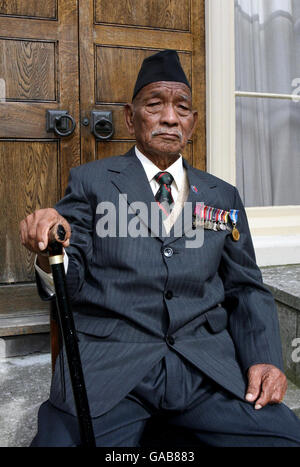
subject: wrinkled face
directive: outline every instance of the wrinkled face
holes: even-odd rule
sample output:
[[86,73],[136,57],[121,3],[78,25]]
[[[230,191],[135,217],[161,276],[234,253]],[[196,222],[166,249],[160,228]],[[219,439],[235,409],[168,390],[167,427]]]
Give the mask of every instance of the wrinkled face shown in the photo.
[[138,148],[146,155],[165,156],[163,155],[176,156],[182,151],[191,137],[196,125],[197,117],[197,112],[192,110],[192,101],[190,89],[183,83],[161,81],[161,82],[152,83],[142,88],[134,100],[133,104],[128,104],[125,109],[127,127],[130,133],[135,136]]

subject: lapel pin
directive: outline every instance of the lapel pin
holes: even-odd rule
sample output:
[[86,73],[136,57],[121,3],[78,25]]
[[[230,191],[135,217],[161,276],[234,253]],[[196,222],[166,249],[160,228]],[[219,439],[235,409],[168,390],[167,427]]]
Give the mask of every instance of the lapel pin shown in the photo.
[[194,193],[198,193],[198,190],[196,186],[192,185],[191,188]]

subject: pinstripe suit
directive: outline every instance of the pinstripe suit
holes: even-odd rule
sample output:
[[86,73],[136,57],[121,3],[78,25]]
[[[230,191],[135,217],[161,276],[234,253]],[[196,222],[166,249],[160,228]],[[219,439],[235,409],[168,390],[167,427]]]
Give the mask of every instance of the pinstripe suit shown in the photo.
[[[189,188],[188,201],[194,204],[198,201],[225,210],[236,209],[240,211],[238,225],[241,237],[239,242],[234,242],[229,232],[205,230],[204,245],[199,249],[185,248],[185,235],[175,238],[173,228],[169,237],[162,237],[148,221],[152,231],[147,237],[99,238],[95,232],[100,215],[96,214],[98,203],[110,200],[118,208],[120,193],[126,194],[128,203],[143,201],[149,208],[154,198],[143,168],[133,149],[125,155],[97,161],[72,169],[65,197],[56,206],[57,211],[70,222],[72,229],[71,245],[68,249],[69,262],[67,280],[77,331],[92,417],[98,417],[112,409],[145,378],[172,350],[239,400],[244,401],[247,369],[255,363],[270,363],[282,369],[281,348],[276,310],[273,298],[263,285],[260,272],[256,264],[246,216],[238,192],[234,187],[211,175],[193,168],[184,159],[189,185],[198,187],[198,193]],[[51,387],[50,401],[55,407],[74,415],[75,411],[68,374],[65,370],[65,384],[61,385],[61,372],[58,359]],[[165,248],[171,248],[172,255],[165,255]],[[130,220],[135,214],[129,214]]]

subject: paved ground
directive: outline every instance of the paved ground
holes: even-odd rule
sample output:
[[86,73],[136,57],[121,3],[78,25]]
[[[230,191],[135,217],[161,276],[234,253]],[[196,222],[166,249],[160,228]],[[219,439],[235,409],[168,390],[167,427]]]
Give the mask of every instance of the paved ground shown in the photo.
[[51,375],[51,367],[50,354],[33,354],[28,356],[3,359],[0,360],[0,447],[24,447],[29,445],[36,431],[37,412],[40,404],[48,398]]
[[[25,447],[29,445],[36,432],[37,414],[40,404],[48,398],[51,376],[51,367],[50,354],[33,354],[28,356],[0,359],[0,447]],[[289,388],[284,402],[300,416],[300,389],[289,382]]]

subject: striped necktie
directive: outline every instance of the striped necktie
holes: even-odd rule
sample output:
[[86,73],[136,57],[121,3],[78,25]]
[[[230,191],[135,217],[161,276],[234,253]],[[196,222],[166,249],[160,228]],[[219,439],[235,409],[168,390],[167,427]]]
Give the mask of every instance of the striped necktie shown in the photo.
[[161,185],[155,196],[155,199],[161,209],[167,218],[170,213],[170,211],[174,202],[171,191],[171,185],[174,179],[170,173],[166,172],[160,172],[153,178]]

